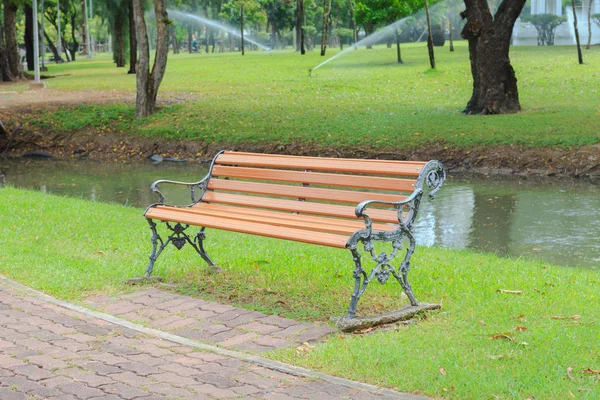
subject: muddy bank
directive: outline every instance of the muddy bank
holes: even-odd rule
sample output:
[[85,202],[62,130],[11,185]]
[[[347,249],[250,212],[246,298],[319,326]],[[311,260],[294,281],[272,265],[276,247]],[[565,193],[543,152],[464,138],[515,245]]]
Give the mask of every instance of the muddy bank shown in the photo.
[[[62,134],[20,131],[16,134],[4,155],[10,157],[20,157],[29,152],[43,152],[60,159],[85,158],[104,161],[143,161],[154,155],[184,159],[196,163],[207,161],[221,149],[298,155],[416,160],[439,159],[452,172],[461,172],[470,171],[487,174],[589,177],[600,178],[600,144],[571,150],[562,150],[543,148],[523,148],[515,146],[475,147],[467,149],[459,148],[449,148],[442,145],[436,145],[411,151],[397,149],[377,150],[365,148],[327,148],[303,144],[232,144],[228,143],[208,144],[200,140],[171,141],[110,133],[102,133],[91,131]],[[5,149],[7,142],[0,134],[0,154]]]

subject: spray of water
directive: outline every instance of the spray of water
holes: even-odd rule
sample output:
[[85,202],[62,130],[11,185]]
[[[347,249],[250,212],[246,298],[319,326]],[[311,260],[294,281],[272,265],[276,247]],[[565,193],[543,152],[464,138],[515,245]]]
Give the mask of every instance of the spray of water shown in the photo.
[[[336,59],[361,46],[369,46],[377,43],[389,37],[395,37],[397,30],[403,31],[402,30],[407,22],[412,19],[420,19],[425,17],[425,11],[422,10],[411,16],[400,19],[367,36],[353,45],[348,47],[344,50],[309,70],[309,74],[324,65]],[[434,13],[442,7],[450,6],[452,4],[456,3],[456,0],[448,0],[436,4],[430,7],[430,13]]]
[[[211,26],[218,29],[226,31],[230,34],[237,37],[241,38],[240,31],[233,28],[210,19],[195,15],[174,10],[168,9],[167,11],[169,15],[181,20],[185,20],[197,22]],[[270,48],[244,35],[244,40],[255,45],[259,48],[266,51],[270,51]]]

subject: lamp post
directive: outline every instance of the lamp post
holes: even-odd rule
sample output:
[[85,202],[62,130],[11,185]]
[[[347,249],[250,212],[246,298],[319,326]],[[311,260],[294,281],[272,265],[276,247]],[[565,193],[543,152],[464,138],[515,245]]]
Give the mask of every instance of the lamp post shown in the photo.
[[[93,18],[93,5],[92,0],[90,0],[89,13],[89,17],[88,24]],[[91,33],[90,40],[92,52],[94,54],[95,54],[94,41],[94,37]],[[91,32],[91,28],[89,31]]]
[[60,6],[60,0],[57,0],[57,32],[58,36],[57,51],[58,55],[59,53],[59,57],[56,61],[57,63],[61,61],[62,55],[62,48],[61,27]]
[[84,15],[86,22],[86,32],[87,52],[87,58],[91,58],[90,33],[89,35],[89,23],[87,7],[87,0],[84,0]]
[[39,53],[39,42],[38,19],[38,7],[37,0],[33,0],[33,25],[34,47],[34,84],[41,84],[40,76]]

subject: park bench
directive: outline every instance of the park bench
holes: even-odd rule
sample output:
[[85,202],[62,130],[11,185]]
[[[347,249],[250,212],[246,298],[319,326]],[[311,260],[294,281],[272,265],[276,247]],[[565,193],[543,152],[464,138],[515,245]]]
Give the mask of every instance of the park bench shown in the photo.
[[[211,228],[351,250],[354,262],[353,276],[355,284],[349,308],[348,319],[354,317],[358,300],[373,277],[383,284],[391,275],[398,280],[413,306],[418,305],[408,280],[411,256],[415,247],[412,228],[426,184],[430,196],[440,189],[446,177],[442,164],[437,161],[422,162],[309,157],[222,151],[214,157],[207,175],[201,181],[192,183],[158,180],[150,188],[160,196],[159,203],[152,205],[144,212],[152,232],[152,251],[145,277],[150,277],[157,258],[170,242],[179,250],[188,242],[211,267],[215,267],[204,248],[205,228]],[[190,191],[192,203],[187,206],[168,205],[159,189],[162,184],[186,185]],[[360,242],[376,265],[368,271],[363,267],[358,247]],[[403,246],[402,237],[409,239],[406,253],[397,267],[392,266],[392,261]],[[390,251],[376,254],[373,244],[378,241],[391,243]],[[155,220],[164,222],[170,235],[164,241],[158,233]],[[193,237],[185,231],[191,226],[201,227]]]

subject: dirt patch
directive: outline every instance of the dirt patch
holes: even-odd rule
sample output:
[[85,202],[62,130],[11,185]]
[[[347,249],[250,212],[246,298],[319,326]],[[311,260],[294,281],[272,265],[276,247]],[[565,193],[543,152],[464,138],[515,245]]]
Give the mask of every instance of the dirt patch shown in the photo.
[[[254,144],[206,143],[201,140],[168,140],[113,133],[99,132],[92,128],[81,131],[63,133],[36,131],[20,131],[13,137],[8,150],[4,154],[11,157],[21,157],[25,152],[42,151],[58,158],[87,158],[97,160],[116,160],[141,161],[153,155],[167,156],[184,159],[190,162],[204,162],[221,149],[301,155],[412,160],[439,159],[451,171],[471,171],[488,174],[550,175],[580,177],[600,177],[600,144],[569,150],[542,148],[525,148],[517,146],[483,146],[468,148],[449,148],[443,145],[433,145],[415,150],[388,149],[384,151],[367,148],[323,147],[301,143],[295,144]],[[49,108],[72,104],[118,102],[135,102],[133,93],[115,91],[101,91],[71,92],[47,89],[36,91],[26,91],[5,94],[10,91],[9,86],[0,84],[0,120],[16,112],[27,112],[37,108]],[[164,104],[185,101],[187,95],[166,93],[161,96],[160,102]],[[0,134],[0,155],[7,146],[8,138]]]

